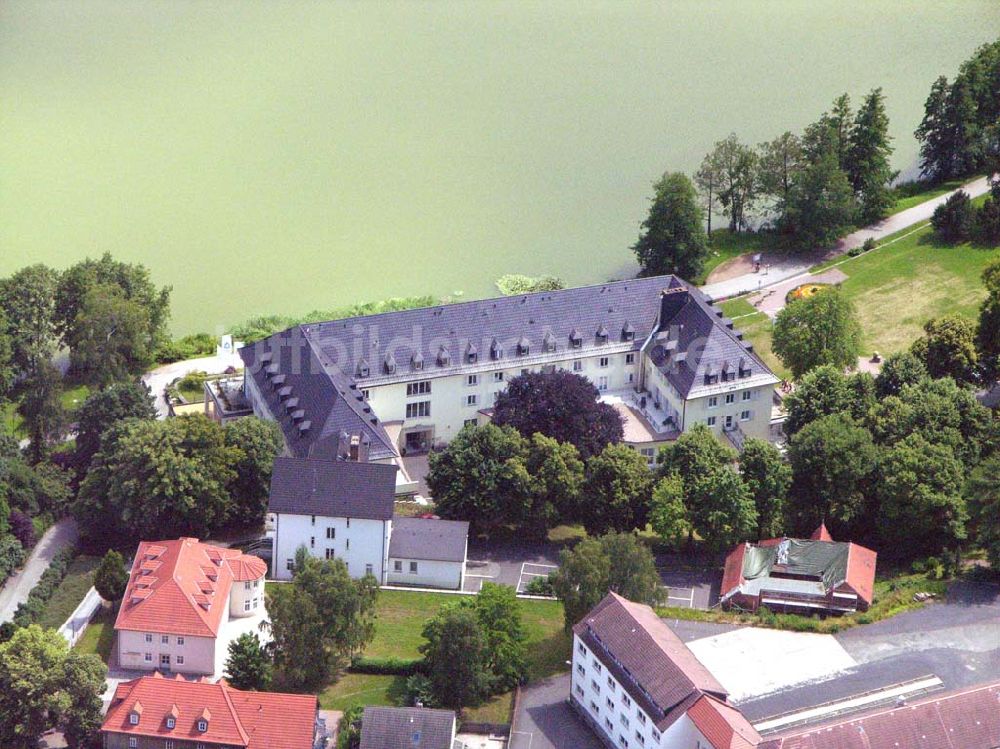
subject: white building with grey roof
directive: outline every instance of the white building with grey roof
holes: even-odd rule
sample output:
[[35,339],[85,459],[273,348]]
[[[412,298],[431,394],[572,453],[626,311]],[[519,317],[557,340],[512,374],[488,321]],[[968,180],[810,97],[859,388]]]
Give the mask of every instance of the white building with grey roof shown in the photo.
[[526,371],[570,370],[589,378],[603,397],[620,404],[623,417],[638,420],[627,432],[640,435],[642,442],[632,446],[649,452],[700,422],[739,446],[746,436],[768,437],[775,376],[733,325],[697,288],[674,276],[658,276],[569,289],[466,302],[297,326],[239,350],[245,364],[245,392],[255,414],[280,423],[290,456],[341,456],[353,448],[373,462],[390,463],[408,452],[421,452],[451,440],[465,424],[484,422],[496,397],[510,379]]

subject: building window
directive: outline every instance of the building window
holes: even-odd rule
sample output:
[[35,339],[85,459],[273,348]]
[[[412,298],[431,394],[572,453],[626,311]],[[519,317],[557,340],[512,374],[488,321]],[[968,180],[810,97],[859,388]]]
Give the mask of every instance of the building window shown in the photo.
[[178,636],[177,639],[177,645],[181,646],[185,644],[185,638],[182,636]]
[[[314,548],[315,546],[315,537],[310,537],[310,548]],[[247,583],[247,586],[249,586],[249,583]]]
[[576,692],[578,696],[582,697],[584,693],[584,691],[582,687],[578,684],[575,687],[575,692]]
[[467,386],[475,386],[479,384],[478,374],[471,374],[467,376]]
[[579,643],[578,646],[578,651],[580,654],[585,656],[587,653],[585,646],[581,643]]
[[430,417],[430,401],[420,401],[418,402],[410,403],[406,404],[406,418],[413,418]]
[[198,720],[197,727],[198,731],[203,732],[207,731],[207,726],[208,728],[207,722],[203,720]]
[[735,402],[735,393],[728,393],[725,397],[725,403],[727,404],[731,404]]
[[294,559],[286,559],[286,570],[291,571],[295,570],[294,569]]
[[600,692],[600,687],[596,681],[592,679],[591,682],[591,687],[595,692],[599,694]]
[[169,668],[171,662],[171,658],[170,654],[160,654],[160,665]]
[[609,675],[607,678],[607,683],[609,688],[613,691],[614,691],[615,687],[615,683],[612,677]]
[[624,747],[628,747],[628,741],[621,735],[619,735],[618,739],[620,744]]
[[475,406],[478,402],[478,398],[477,394],[470,394],[466,396],[466,406]]
[[581,664],[577,664],[577,670],[578,674],[583,675],[585,674],[585,669],[583,665]]
[[632,700],[627,695],[623,695],[623,704],[627,707],[631,707],[632,703]]
[[608,708],[613,710],[614,708],[614,704],[613,700],[609,697],[610,698],[606,698],[606,704]]
[[640,745],[644,745],[644,738],[639,730],[636,730],[635,735],[635,737]]
[[599,391],[606,391],[608,388],[608,376],[600,376],[598,380],[597,386]]
[[410,574],[417,574],[418,570],[418,563],[415,561],[411,561],[409,564],[409,570]]
[[161,635],[161,644],[169,644],[169,635]]
[[248,613],[251,609],[251,602],[250,600],[246,600],[245,602],[244,600],[244,611]]
[[335,550],[332,548],[325,548],[325,559],[330,560],[335,559]]
[[350,539],[345,539],[345,550],[349,550],[350,548]]
[[634,364],[635,360],[635,354],[633,353],[627,353],[625,356],[625,362],[628,366],[630,364]]
[[745,422],[751,420],[751,410],[744,410],[740,412],[740,420]]
[[476,426],[478,422],[476,418],[471,418],[469,419],[465,419],[463,422],[463,426]]
[[139,721],[139,716],[136,712],[129,713],[129,721],[131,725],[137,725]]
[[752,391],[748,390],[744,390],[741,397],[744,402],[752,400]]
[[135,737],[129,737],[128,741],[128,745],[130,749],[136,749],[137,745],[137,738]]
[[403,570],[403,564],[401,560],[395,560],[394,563],[394,571],[397,572],[402,572]]
[[152,660],[152,654],[148,652],[144,654],[144,661],[148,663],[153,661]]
[[708,408],[716,408],[718,404],[718,400],[717,396],[712,396],[708,398]]
[[641,724],[645,725],[646,721],[646,719],[645,715],[641,712],[637,712],[637,718],[640,724]]
[[628,727],[630,722],[628,717],[623,713],[620,716],[620,722],[623,726]]
[[608,731],[613,731],[613,725],[610,719],[606,718],[605,719],[605,726]]
[[504,372],[500,371],[501,372],[493,372],[493,382],[504,382]]
[[370,395],[370,390],[368,389],[362,389],[362,395],[365,400],[368,400]]
[[315,526],[316,517],[317,516],[313,515],[311,517],[311,525],[314,526]]
[[651,734],[653,741],[659,743],[661,738],[660,734],[656,729],[652,730]]
[[335,539],[336,535],[336,527],[326,527],[326,538],[330,540]]
[[184,665],[184,656],[182,655],[178,655],[176,656],[175,657],[175,662],[180,665]]
[[165,743],[164,749],[175,749],[175,745],[173,741],[168,740]]
[[717,420],[715,416],[709,416],[706,421],[707,425],[711,427],[715,426]]
[[609,366],[609,357],[600,357],[599,360],[599,365],[601,368],[605,368]]
[[407,393],[407,397],[431,393],[431,381],[419,381],[421,382],[408,383],[406,391]]
[[602,673],[602,665],[598,662],[595,661],[593,665],[594,665],[595,670],[598,674]]
[[579,360],[575,360],[572,367],[572,371],[578,372],[583,370],[583,362]]
[[246,581],[244,584],[244,589],[246,590],[250,590],[252,586],[250,581]]
[[152,638],[152,634],[150,633],[146,633],[144,638],[146,643],[152,643],[153,639]]
[[592,700],[590,703],[590,707],[593,713],[598,714],[599,714],[600,710],[599,706],[594,702]]

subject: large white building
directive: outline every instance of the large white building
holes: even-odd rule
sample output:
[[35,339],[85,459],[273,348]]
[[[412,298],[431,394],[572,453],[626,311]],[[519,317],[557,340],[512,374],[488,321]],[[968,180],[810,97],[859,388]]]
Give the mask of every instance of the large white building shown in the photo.
[[[733,327],[697,288],[672,275],[475,301],[297,326],[239,350],[246,367],[244,392],[255,414],[281,424],[289,454],[300,457],[345,457],[352,449],[375,463],[390,463],[408,452],[419,452],[450,441],[465,424],[484,422],[495,399],[510,379],[524,372],[566,370],[585,375],[625,419],[627,441],[650,456],[657,446],[701,422],[740,447],[745,436],[768,438],[773,390],[778,380]],[[400,474],[398,490],[413,488],[407,476]]]
[[650,607],[631,602],[614,593],[610,593],[574,627],[570,703],[601,740],[613,749],[751,749],[760,743],[761,737],[738,709],[727,702],[727,691]]
[[266,619],[264,594],[267,566],[263,560],[234,550],[201,543],[192,537],[173,540],[142,542],[137,549],[126,590],[116,620],[117,660],[120,667],[127,669],[221,676],[230,642],[247,631],[262,634],[260,626]]
[[269,533],[273,539],[273,576],[280,580],[292,579],[296,554],[301,547],[315,558],[343,560],[351,576],[357,578],[371,573],[382,586],[387,584],[452,589],[462,589],[464,579],[469,523],[462,521],[393,517],[396,467],[392,465],[352,460],[280,456],[276,458],[272,476],[269,504]]

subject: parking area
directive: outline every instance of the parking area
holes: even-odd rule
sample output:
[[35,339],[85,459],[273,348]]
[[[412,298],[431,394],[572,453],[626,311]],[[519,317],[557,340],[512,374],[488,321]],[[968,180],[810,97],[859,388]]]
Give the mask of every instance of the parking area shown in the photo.
[[675,569],[661,566],[659,570],[667,593],[666,605],[687,608],[708,609],[718,600],[719,576],[715,570],[687,570]]
[[509,749],[603,749],[603,745],[591,731],[577,716],[567,702],[570,681],[569,674],[562,674],[530,685],[522,689],[520,701],[513,722]]

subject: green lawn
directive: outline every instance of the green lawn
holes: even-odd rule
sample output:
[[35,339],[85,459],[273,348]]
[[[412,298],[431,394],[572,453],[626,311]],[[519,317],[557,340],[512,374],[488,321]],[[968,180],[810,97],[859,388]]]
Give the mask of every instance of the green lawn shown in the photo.
[[81,652],[99,655],[105,663],[109,660],[114,638],[114,627],[115,615],[111,609],[100,608],[97,612],[80,639],[74,647]]
[[[17,411],[17,403],[12,401],[4,404],[0,409],[0,419],[8,432],[19,437],[27,437],[23,421]],[[78,409],[89,394],[89,388],[85,385],[70,385],[66,382],[66,389],[62,393],[60,399],[63,407],[70,416]]]
[[47,603],[38,622],[43,628],[58,628],[67,620],[93,584],[94,571],[100,563],[100,557],[82,555],[75,558],[71,564],[66,575]]
[[749,253],[775,249],[773,245],[773,235],[744,232],[734,233],[727,228],[712,230],[709,241],[709,251],[705,261],[702,274],[692,281],[697,284],[703,284],[708,275],[717,267],[723,263],[735,257]]
[[958,179],[934,184],[915,182],[906,183],[895,188],[895,201],[890,211],[890,216],[956,189],[965,183],[968,179]]
[[738,318],[745,317],[750,315],[759,314],[755,307],[744,297],[740,297],[722,302],[718,305],[726,316],[730,318]]
[[[424,624],[445,604],[462,600],[453,594],[382,590],[378,598],[376,631],[373,641],[364,652],[364,656],[381,658],[393,656],[401,659],[418,658]],[[563,618],[562,604],[556,601],[520,600],[527,639],[530,681],[563,671],[571,649],[571,637],[562,630]],[[325,709],[344,709],[356,704],[397,704],[403,695],[404,677],[347,673],[320,693],[320,705]],[[466,711],[466,720],[502,723],[508,721],[511,693],[496,697],[477,709]]]

